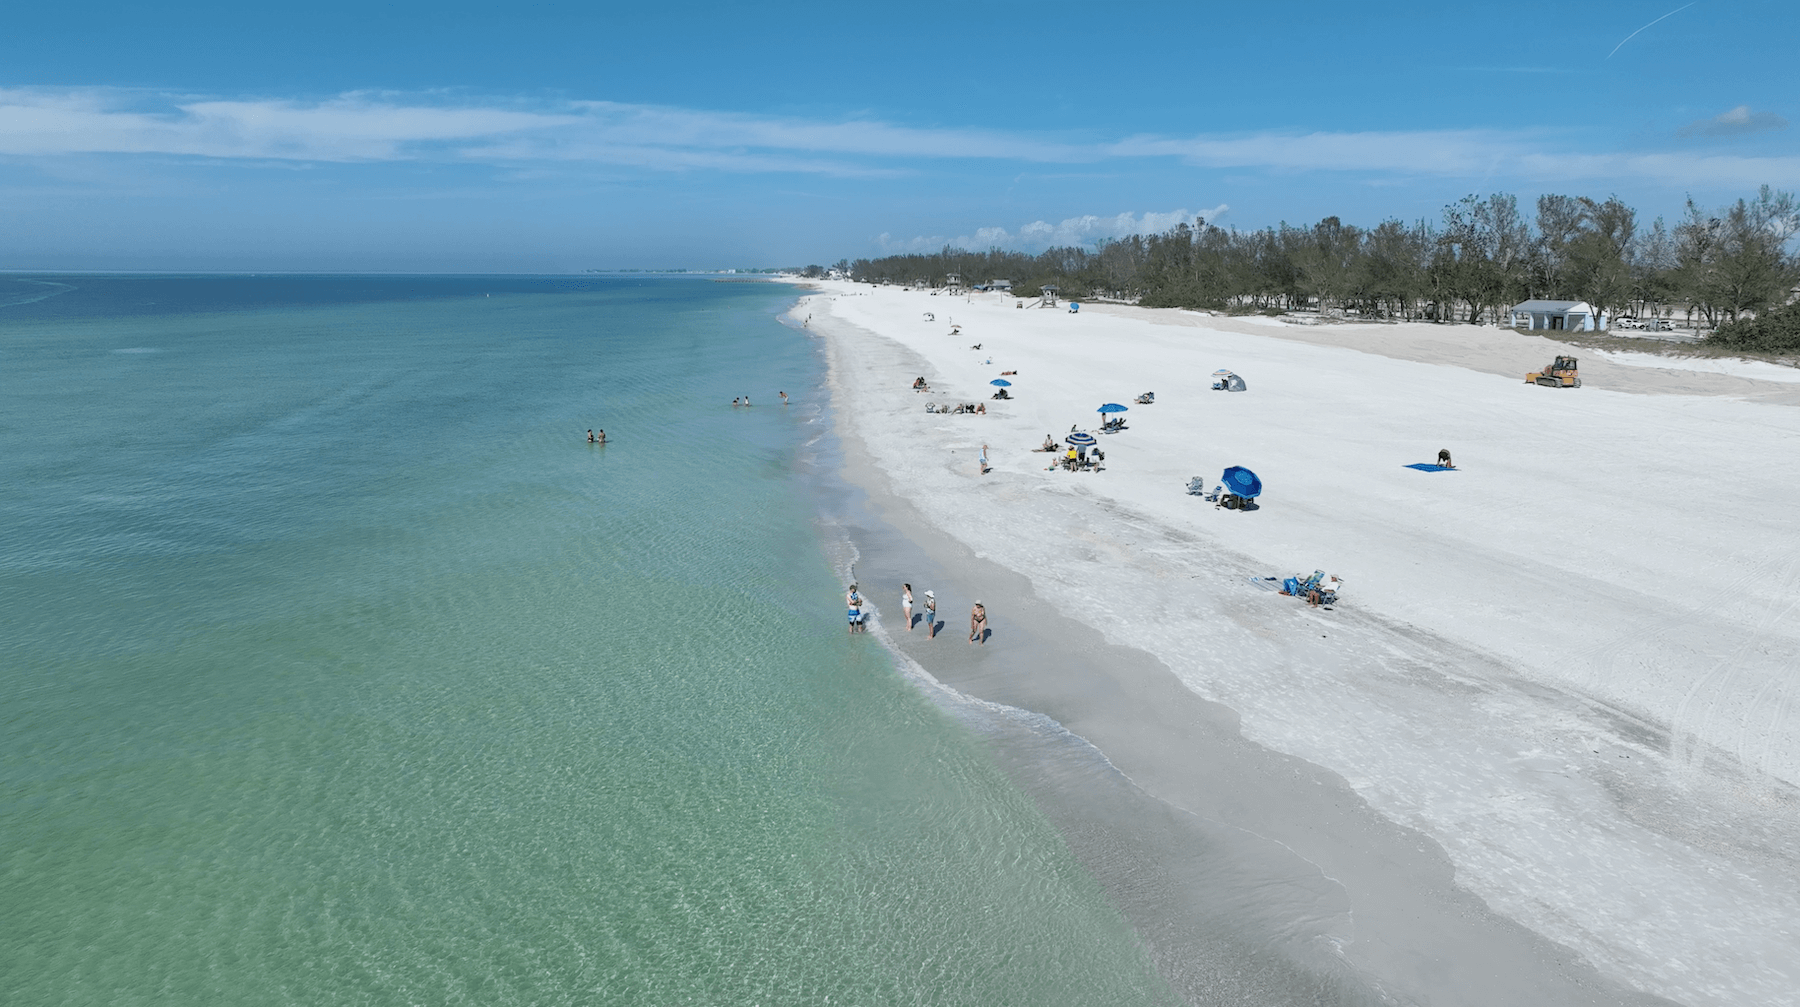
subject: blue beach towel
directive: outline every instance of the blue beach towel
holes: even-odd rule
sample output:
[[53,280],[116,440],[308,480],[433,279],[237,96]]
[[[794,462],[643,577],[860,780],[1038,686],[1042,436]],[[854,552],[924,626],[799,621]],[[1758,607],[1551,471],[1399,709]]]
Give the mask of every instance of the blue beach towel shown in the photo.
[[1435,464],[1427,463],[1412,463],[1402,467],[1427,472],[1442,472],[1455,471],[1457,470],[1442,467]]

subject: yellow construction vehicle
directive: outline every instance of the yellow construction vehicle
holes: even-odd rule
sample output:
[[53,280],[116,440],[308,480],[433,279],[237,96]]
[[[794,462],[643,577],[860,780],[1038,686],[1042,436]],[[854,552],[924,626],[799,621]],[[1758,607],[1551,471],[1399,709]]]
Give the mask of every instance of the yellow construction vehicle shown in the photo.
[[1569,356],[1556,356],[1554,363],[1540,372],[1533,372],[1526,375],[1525,382],[1552,387],[1580,387],[1582,383],[1577,371],[1577,358]]

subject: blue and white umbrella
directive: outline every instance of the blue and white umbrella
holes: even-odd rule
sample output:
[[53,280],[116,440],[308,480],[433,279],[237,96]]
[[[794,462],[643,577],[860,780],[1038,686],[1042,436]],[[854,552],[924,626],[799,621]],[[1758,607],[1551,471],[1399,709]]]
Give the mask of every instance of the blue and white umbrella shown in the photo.
[[1090,433],[1083,431],[1078,431],[1065,436],[1065,442],[1074,447],[1089,447],[1097,444],[1097,439]]
[[1240,466],[1232,466],[1223,471],[1222,480],[1228,492],[1247,499],[1257,497],[1262,491],[1262,484],[1254,472]]
[[1097,411],[1100,413],[1120,413],[1128,411],[1128,407],[1117,403],[1105,403]]
[[990,385],[1001,387],[1011,387],[1011,382],[1004,379],[995,379],[990,381]]

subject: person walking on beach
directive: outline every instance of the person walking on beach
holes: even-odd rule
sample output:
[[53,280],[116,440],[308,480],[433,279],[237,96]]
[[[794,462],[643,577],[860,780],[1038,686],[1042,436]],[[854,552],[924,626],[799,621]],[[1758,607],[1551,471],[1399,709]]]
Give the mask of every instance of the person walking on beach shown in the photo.
[[912,590],[909,583],[903,583],[902,604],[907,631],[910,633],[913,623],[913,617],[912,612],[914,601]]
[[858,591],[857,585],[853,583],[849,588],[846,595],[848,632],[854,634],[862,628],[863,619],[862,606],[862,599]]
[[928,639],[934,639],[936,630],[936,602],[933,590],[926,590],[925,595],[925,619],[928,629]]
[[987,450],[987,445],[983,443],[979,460],[979,472],[983,475],[988,474],[990,468]]
[[983,605],[978,599],[972,607],[970,629],[970,643],[980,643],[984,645],[987,633],[987,616]]

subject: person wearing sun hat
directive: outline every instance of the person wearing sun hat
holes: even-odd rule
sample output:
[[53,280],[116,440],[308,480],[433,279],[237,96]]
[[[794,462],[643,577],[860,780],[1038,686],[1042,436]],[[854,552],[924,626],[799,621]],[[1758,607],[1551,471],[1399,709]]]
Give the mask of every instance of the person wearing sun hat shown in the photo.
[[934,592],[929,590],[924,592],[925,602],[925,619],[928,629],[928,639],[934,639],[936,631],[936,613],[937,605]]

